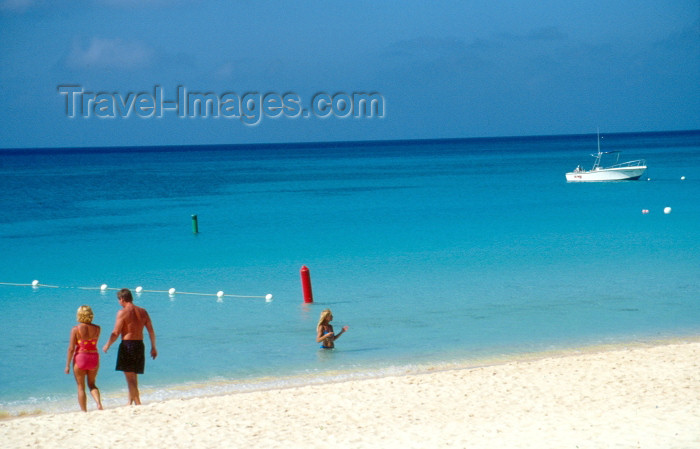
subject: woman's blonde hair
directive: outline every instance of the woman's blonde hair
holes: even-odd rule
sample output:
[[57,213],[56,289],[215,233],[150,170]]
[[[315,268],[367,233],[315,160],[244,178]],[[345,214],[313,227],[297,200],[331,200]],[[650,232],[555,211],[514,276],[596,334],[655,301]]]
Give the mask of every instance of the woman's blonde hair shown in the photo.
[[328,323],[329,319],[328,319],[332,314],[330,309],[326,309],[321,312],[318,324],[318,326],[320,326]]
[[88,305],[83,305],[78,308],[77,313],[77,321],[81,323],[91,323],[93,319],[94,315],[92,310]]

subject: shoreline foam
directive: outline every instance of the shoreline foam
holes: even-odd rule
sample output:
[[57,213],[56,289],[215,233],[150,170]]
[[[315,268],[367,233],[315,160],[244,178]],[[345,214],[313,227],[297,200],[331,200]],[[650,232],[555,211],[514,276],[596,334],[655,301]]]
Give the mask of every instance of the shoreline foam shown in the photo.
[[73,412],[24,417],[0,421],[0,439],[5,447],[67,448],[89,442],[97,447],[126,448],[165,446],[179,448],[231,447],[308,448],[340,443],[353,447],[409,448],[454,446],[461,447],[613,447],[684,448],[700,446],[700,380],[697,375],[700,359],[700,342],[694,337],[692,342],[670,342],[655,345],[640,343],[588,351],[553,354],[542,358],[513,360],[493,365],[444,369],[426,372],[332,382],[149,403],[140,407],[121,406],[100,412]]
[[[546,358],[553,358],[631,348],[643,348],[677,343],[700,342],[700,335],[685,335],[665,338],[638,340],[627,340],[611,343],[599,343],[580,346],[567,346],[553,349],[505,353],[469,358],[450,359],[406,365],[392,365],[380,367],[362,367],[333,371],[323,371],[299,374],[231,379],[224,378],[169,384],[155,385],[142,382],[140,390],[143,402],[147,403],[209,397],[258,391],[281,390],[316,385],[323,385],[351,381],[369,380],[395,376],[424,374],[454,370],[470,369],[501,365],[512,362],[534,361]],[[72,388],[70,393],[53,400],[17,402],[14,406],[0,406],[0,420],[18,417],[76,412],[75,392]],[[107,408],[120,407],[126,394],[126,387],[109,390],[101,389],[103,405]]]

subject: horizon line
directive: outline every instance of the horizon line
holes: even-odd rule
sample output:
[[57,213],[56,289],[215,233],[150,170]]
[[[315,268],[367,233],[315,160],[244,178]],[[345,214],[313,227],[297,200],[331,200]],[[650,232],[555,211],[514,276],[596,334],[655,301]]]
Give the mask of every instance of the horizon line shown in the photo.
[[[0,148],[1,153],[25,151],[47,151],[51,150],[66,151],[78,151],[96,150],[100,152],[114,152],[129,148],[134,148],[143,151],[153,151],[171,147],[175,151],[180,151],[185,149],[234,147],[240,149],[251,149],[255,148],[268,149],[285,147],[290,148],[300,148],[309,147],[313,148],[362,146],[366,147],[377,146],[412,145],[419,145],[429,143],[451,143],[471,141],[503,141],[529,139],[577,138],[595,136],[597,133],[579,133],[577,134],[557,134],[510,136],[493,136],[471,137],[400,139],[364,140],[332,141],[282,142],[206,144],[146,145],[81,146],[75,147],[68,146],[52,147],[26,147]],[[687,129],[685,130],[651,131],[613,132],[602,134],[609,136],[675,134],[689,134],[700,133],[700,129]]]

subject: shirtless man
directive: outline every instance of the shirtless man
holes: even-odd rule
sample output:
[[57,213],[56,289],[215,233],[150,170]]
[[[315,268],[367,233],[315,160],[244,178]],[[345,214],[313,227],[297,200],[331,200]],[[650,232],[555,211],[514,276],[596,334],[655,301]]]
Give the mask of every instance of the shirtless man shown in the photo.
[[149,316],[146,310],[133,304],[133,298],[129,289],[123,288],[117,294],[118,300],[123,309],[117,312],[115,327],[103,349],[106,354],[108,350],[121,334],[122,340],[120,344],[117,360],[116,370],[124,372],[129,392],[129,404],[141,405],[138,387],[138,374],[143,374],[145,365],[145,347],[143,341],[143,328],[147,329],[151,343],[151,356],[154,360],[157,356],[155,333]]

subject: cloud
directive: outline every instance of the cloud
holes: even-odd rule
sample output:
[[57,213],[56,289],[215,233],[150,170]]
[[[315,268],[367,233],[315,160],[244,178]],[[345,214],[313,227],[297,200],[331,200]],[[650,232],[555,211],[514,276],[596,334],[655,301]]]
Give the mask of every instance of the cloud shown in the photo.
[[700,40],[698,40],[698,33],[700,30],[700,18],[685,27],[678,30],[674,30],[671,34],[658,40],[658,42],[654,45],[667,50],[686,49],[690,49],[696,53],[700,50]]
[[108,69],[114,69],[133,70],[142,68],[150,65],[154,56],[154,50],[145,44],[135,41],[125,41],[121,39],[108,39],[93,37],[85,46],[75,40],[67,59],[67,64],[69,68],[82,70],[87,69],[101,70]]
[[467,47],[463,41],[457,38],[424,36],[416,38],[398,41],[391,44],[386,54],[397,56],[409,56],[428,57],[432,58],[456,55],[466,52]]
[[523,34],[507,33],[501,34],[501,37],[507,40],[520,41],[564,41],[568,39],[568,35],[557,27],[555,26],[551,26],[547,27],[543,27],[531,30]]
[[13,12],[20,13],[27,11],[30,8],[36,3],[36,0],[2,0],[0,3],[0,10]]
[[129,9],[138,8],[161,7],[171,6],[175,3],[193,3],[192,0],[95,0],[98,5],[102,5],[110,7]]
[[530,40],[545,41],[560,41],[565,40],[569,37],[565,32],[561,31],[558,27],[551,26],[549,27],[545,27],[533,30],[528,33],[526,37]]
[[[85,0],[81,1],[71,0],[71,6],[104,8],[123,9],[131,10],[135,8],[162,8],[180,5],[185,5],[189,3],[194,3],[194,0]],[[5,11],[13,13],[24,13],[33,8],[54,10],[56,7],[55,2],[48,0],[0,0],[0,11]]]
[[403,59],[414,59],[422,61],[450,60],[455,61],[468,59],[473,63],[477,57],[483,57],[487,59],[495,59],[509,52],[517,52],[521,51],[520,45],[533,45],[538,46],[549,43],[564,43],[569,40],[568,35],[558,27],[550,26],[530,30],[526,32],[517,34],[513,33],[504,33],[485,38],[479,37],[468,43],[455,37],[443,37],[425,36],[397,41],[389,45],[382,56]]

